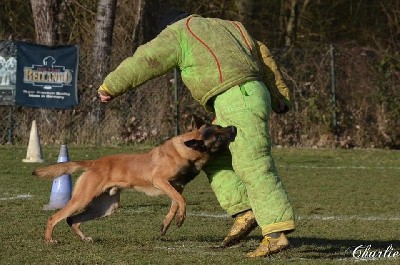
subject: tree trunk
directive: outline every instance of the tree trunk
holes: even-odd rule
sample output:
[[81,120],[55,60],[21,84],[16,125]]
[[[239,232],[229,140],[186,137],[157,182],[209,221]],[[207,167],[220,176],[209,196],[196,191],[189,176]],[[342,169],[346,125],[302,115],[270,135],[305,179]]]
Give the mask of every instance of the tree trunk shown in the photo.
[[286,25],[285,43],[285,47],[289,47],[292,46],[292,43],[295,38],[296,34],[296,30],[297,10],[297,0],[291,0],[290,4],[288,7],[288,12],[289,14]]
[[255,13],[256,8],[256,4],[255,0],[235,0],[235,4],[238,11],[238,20],[244,25],[251,35],[255,36],[256,34],[256,27],[254,26],[256,11]]
[[31,0],[32,12],[35,28],[36,37],[35,38],[37,43],[51,46],[56,44],[55,17],[54,10],[55,0]]
[[132,2],[132,12],[135,14],[133,22],[134,27],[133,30],[133,42],[132,44],[133,52],[136,50],[138,46],[147,42],[154,38],[158,33],[158,22],[162,14],[167,10],[172,7],[176,5],[175,1],[171,0],[137,0]]
[[235,0],[235,4],[238,10],[238,15],[239,19],[243,24],[247,24],[254,14],[254,7],[255,5],[254,0]]
[[[305,1],[297,0],[290,0],[290,2],[284,1],[285,6],[284,8],[286,12],[287,16],[286,22],[285,43],[285,47],[289,48],[290,47],[292,46],[297,37],[297,32],[300,22],[301,15],[304,13],[306,8],[309,3],[310,0],[303,0]],[[300,5],[301,3],[301,8],[299,7]]]
[[54,46],[62,41],[61,37],[62,37],[60,26],[64,17],[66,9],[70,2],[70,0],[31,0],[32,13],[34,21],[36,38],[35,36],[36,43],[45,45]]
[[[35,30],[35,40],[37,44],[52,46],[59,44],[61,41],[61,35],[60,26],[64,16],[66,10],[66,6],[69,5],[70,0],[31,0],[32,14],[34,20]],[[51,120],[49,118],[49,110],[41,108],[40,112],[43,118],[47,123],[51,124]]]
[[114,27],[115,15],[117,0],[99,0],[97,12],[96,22],[95,29],[95,35],[92,59],[92,63],[94,71],[93,78],[93,84],[96,88],[100,85],[107,72],[109,68],[112,43],[112,38]]
[[134,25],[133,34],[133,51],[135,51],[144,41],[144,30],[142,24],[143,26],[143,18],[142,20],[145,10],[146,4],[146,0],[138,0],[134,2],[133,12],[135,13],[133,24]]

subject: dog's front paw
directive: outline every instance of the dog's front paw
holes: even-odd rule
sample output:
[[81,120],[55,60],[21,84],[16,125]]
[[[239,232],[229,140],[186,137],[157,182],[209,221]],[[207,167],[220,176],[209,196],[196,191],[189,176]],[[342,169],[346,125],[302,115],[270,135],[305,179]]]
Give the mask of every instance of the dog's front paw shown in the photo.
[[93,241],[92,237],[85,237],[81,238],[82,240],[83,241],[88,243],[92,243]]
[[181,227],[186,217],[186,214],[179,214],[176,218],[176,223],[177,227]]
[[51,238],[50,239],[46,239],[46,243],[49,244],[56,244],[60,243],[60,242]]
[[161,226],[161,236],[164,236],[167,231],[169,227],[169,222],[168,224],[164,224],[164,222]]

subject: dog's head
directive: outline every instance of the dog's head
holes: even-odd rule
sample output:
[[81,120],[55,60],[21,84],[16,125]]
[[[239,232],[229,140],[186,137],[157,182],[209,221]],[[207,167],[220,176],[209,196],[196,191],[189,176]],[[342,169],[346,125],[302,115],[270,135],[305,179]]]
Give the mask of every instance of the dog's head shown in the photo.
[[234,141],[237,133],[237,129],[235,126],[231,126],[223,127],[218,125],[206,124],[201,125],[197,124],[198,129],[195,130],[195,138],[185,141],[184,144],[188,147],[200,152],[205,152],[210,154],[219,152],[227,149],[230,143]]
[[6,63],[6,68],[10,71],[12,71],[16,69],[16,66],[17,62],[15,58],[16,57],[11,57],[6,61],[5,65]]

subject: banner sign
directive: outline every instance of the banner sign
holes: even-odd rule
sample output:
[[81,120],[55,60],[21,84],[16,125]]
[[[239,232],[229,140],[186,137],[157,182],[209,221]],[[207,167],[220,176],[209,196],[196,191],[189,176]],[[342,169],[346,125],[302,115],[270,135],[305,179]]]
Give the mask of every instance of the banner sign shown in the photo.
[[15,86],[16,80],[16,60],[15,56],[16,50],[14,43],[11,41],[2,41],[0,44],[0,105],[15,105],[15,98],[16,90]]
[[15,100],[17,105],[22,106],[48,108],[66,109],[78,104],[77,87],[78,63],[78,48],[76,45],[56,46],[52,47],[23,42],[17,42],[17,54],[16,59],[17,63],[16,76],[16,95]]

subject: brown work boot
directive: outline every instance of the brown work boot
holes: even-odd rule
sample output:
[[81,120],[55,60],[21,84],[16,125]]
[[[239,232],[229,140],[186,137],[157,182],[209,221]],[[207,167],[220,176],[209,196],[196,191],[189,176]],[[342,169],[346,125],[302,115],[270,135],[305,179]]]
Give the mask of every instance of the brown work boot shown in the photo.
[[270,237],[272,236],[266,235],[256,250],[251,252],[247,253],[246,257],[262,257],[277,253],[285,249],[289,246],[289,242],[284,233],[281,232],[279,236],[275,238]]
[[231,229],[228,234],[225,238],[220,246],[221,247],[229,247],[239,243],[239,241],[245,237],[253,230],[257,227],[257,223],[254,214],[251,209],[247,211],[243,213],[242,213],[235,217],[234,223]]

